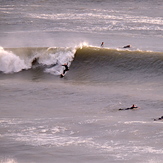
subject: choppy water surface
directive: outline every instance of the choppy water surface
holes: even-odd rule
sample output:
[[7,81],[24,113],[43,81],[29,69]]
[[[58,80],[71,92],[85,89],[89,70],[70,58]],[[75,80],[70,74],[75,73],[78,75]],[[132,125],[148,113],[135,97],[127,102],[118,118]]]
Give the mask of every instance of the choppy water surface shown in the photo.
[[[39,0],[29,1],[4,1],[0,0],[0,12],[1,16],[0,23],[0,85],[0,163],[52,163],[56,162],[69,163],[75,162],[100,163],[161,163],[163,159],[162,136],[162,121],[153,121],[162,116],[163,94],[163,76],[162,71],[163,67],[162,34],[163,27],[162,10],[163,2],[159,0],[153,1],[134,1],[130,0],[122,1],[74,1],[70,0],[64,1]],[[65,63],[67,63],[70,69],[66,74],[64,78],[60,78],[60,74],[63,72]],[[140,108],[132,110],[118,110],[121,108],[127,108],[134,104]],[[130,44],[132,48],[124,49],[123,46]],[[101,42],[104,42],[104,46],[100,48]]]

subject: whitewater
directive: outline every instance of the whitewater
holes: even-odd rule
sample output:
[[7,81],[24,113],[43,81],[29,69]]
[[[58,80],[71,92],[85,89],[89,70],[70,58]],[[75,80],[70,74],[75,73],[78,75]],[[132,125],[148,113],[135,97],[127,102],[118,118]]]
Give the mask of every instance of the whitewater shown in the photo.
[[[85,1],[71,0],[52,0],[6,1],[0,0],[0,113],[0,163],[80,163],[157,163],[161,163],[163,159],[163,146],[162,148],[163,134],[162,127],[163,121],[158,119],[163,116],[162,104],[163,106],[163,52],[162,48],[163,40],[163,2],[160,0],[152,1],[114,0],[89,0]],[[69,70],[62,79],[60,76],[64,70],[63,64],[68,64]],[[131,107],[134,103],[139,108],[128,110],[118,110]],[[123,48],[127,45],[131,45],[131,48]],[[104,42],[103,46],[100,45]]]

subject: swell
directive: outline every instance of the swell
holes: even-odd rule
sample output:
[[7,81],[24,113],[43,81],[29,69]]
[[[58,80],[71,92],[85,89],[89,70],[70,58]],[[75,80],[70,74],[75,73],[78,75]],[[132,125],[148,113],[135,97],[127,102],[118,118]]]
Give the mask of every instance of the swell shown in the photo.
[[102,82],[112,81],[131,80],[142,80],[155,78],[159,76],[163,76],[163,53],[159,52],[158,52],[136,51],[111,49],[107,49],[92,47],[84,47],[86,48],[78,49],[75,55],[75,58],[71,66],[72,72],[73,70],[73,76],[72,74],[71,78],[75,78],[77,80],[88,80]]
[[[102,83],[111,81],[115,82],[128,81],[140,81],[153,80],[162,78],[163,74],[163,52],[152,52],[136,50],[135,51],[122,49],[112,49],[84,46],[86,47],[68,48],[56,48],[58,47],[51,48],[45,47],[31,48],[11,48],[1,49],[0,58],[1,65],[0,67],[0,71],[7,74],[20,72],[23,74],[28,73],[23,71],[24,69],[31,72],[37,76],[49,73],[55,75],[60,75],[63,70],[62,64],[66,63],[70,66],[70,70],[65,77],[69,80],[75,81],[98,82]],[[36,63],[33,62],[36,58]]]
[[123,50],[111,49],[96,48],[92,47],[90,47],[86,48],[78,49],[75,55],[75,60],[73,61],[78,63],[82,62],[82,65],[85,64],[84,66],[92,66],[95,68],[100,69],[114,67],[114,69],[118,69],[120,71],[138,71],[147,72],[156,71],[160,73],[162,73],[163,63],[163,54],[162,52],[158,52],[138,51]]

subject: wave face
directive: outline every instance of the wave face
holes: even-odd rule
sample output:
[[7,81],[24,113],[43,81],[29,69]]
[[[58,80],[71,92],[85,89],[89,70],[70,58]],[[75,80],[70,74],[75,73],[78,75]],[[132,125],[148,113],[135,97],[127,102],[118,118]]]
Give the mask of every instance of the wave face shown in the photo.
[[144,80],[159,77],[163,75],[162,68],[163,70],[163,53],[154,52],[140,51],[119,50],[113,49],[105,49],[93,47],[84,47],[86,48],[78,49],[75,55],[75,58],[72,64],[71,68],[73,72],[73,74],[70,78],[75,78],[77,80],[89,80],[97,82],[119,81],[124,80]]
[[[7,74],[19,72],[25,69],[28,71],[32,71],[40,68],[43,74],[48,73],[55,75],[59,75],[63,72],[63,68],[62,64],[66,63],[70,66],[70,70],[66,76],[70,80],[78,81],[95,82],[106,83],[110,81],[118,82],[123,81],[134,81],[153,80],[160,79],[163,75],[162,69],[163,69],[163,52],[152,52],[136,50],[135,51],[120,49],[112,49],[93,47],[87,46],[89,47],[73,48],[50,48],[46,47],[42,48],[11,48],[5,49],[1,48],[0,59],[0,71]],[[34,71],[35,75],[37,75],[38,71]],[[36,62],[34,61],[36,58]]]

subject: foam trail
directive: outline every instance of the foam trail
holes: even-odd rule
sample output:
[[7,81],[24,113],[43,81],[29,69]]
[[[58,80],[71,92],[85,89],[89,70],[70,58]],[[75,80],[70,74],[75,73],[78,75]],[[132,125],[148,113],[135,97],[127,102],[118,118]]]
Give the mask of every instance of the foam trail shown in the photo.
[[1,46],[0,49],[0,71],[4,72],[5,73],[9,73],[18,72],[24,69],[28,69],[29,67],[25,64],[24,60],[20,59],[21,58],[13,53],[14,52],[4,50]]

